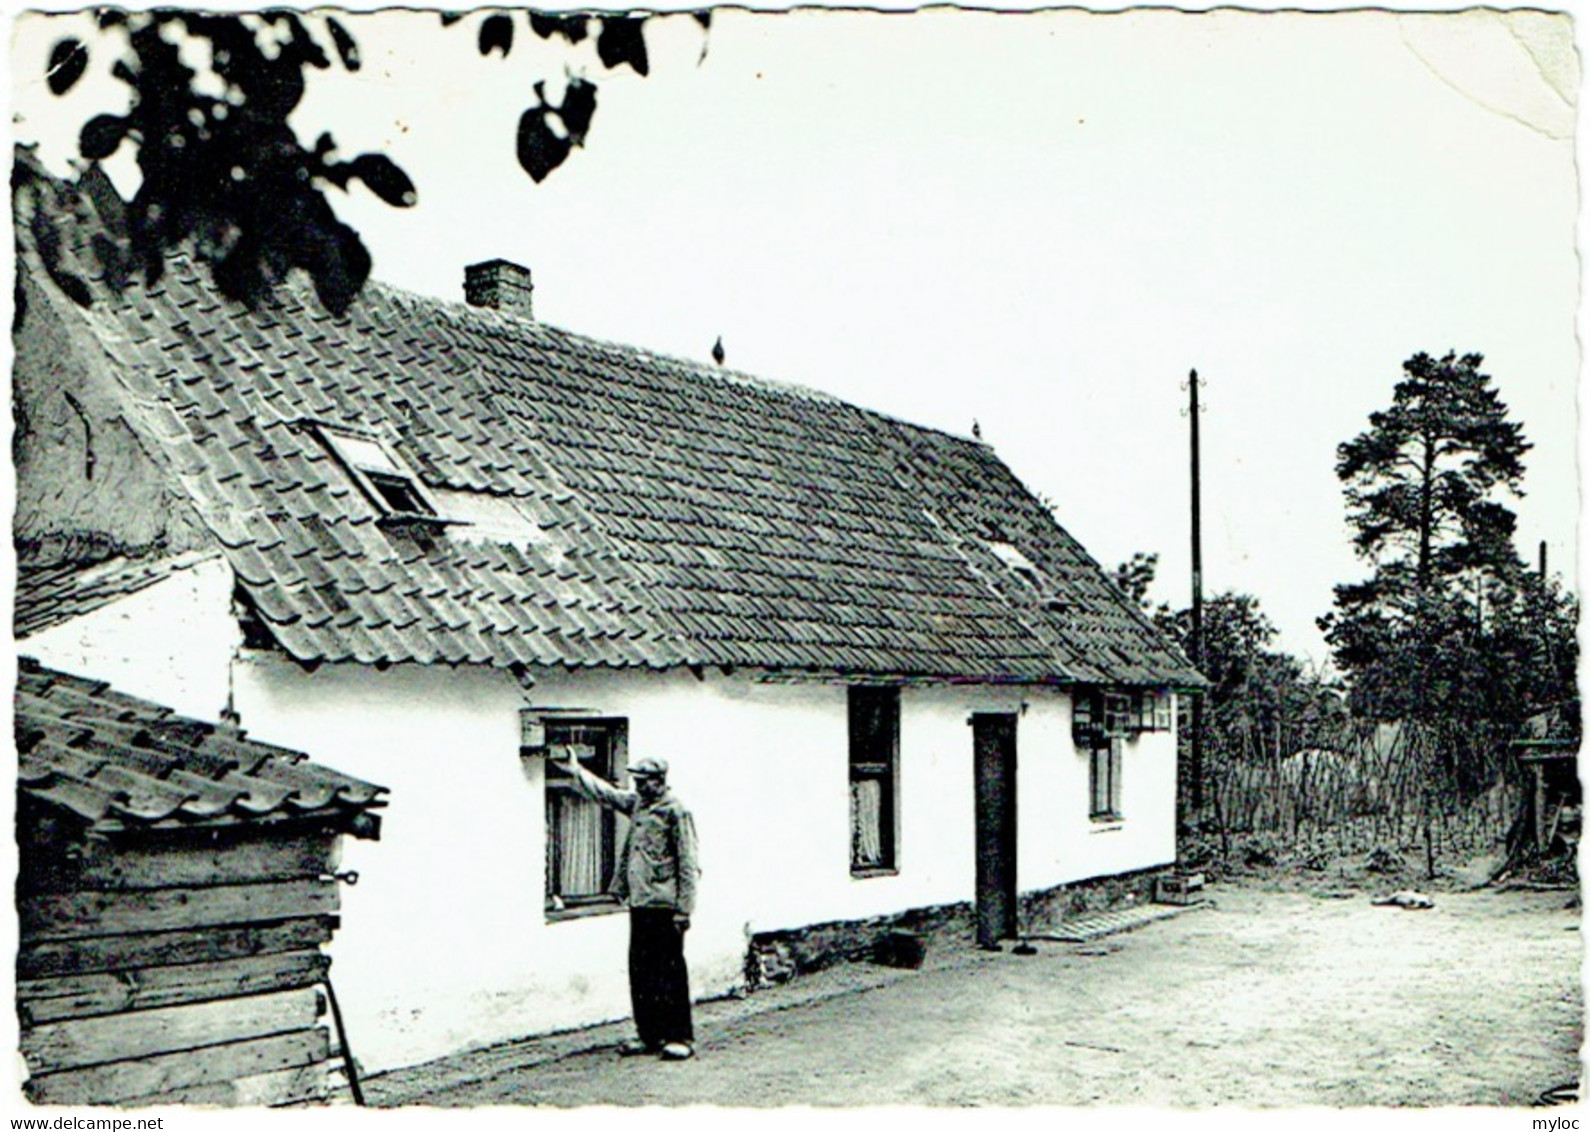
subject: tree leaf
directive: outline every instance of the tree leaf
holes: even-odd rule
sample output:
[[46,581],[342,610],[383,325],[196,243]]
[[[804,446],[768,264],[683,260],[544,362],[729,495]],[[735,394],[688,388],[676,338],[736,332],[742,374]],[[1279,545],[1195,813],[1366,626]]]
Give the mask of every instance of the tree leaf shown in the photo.
[[557,111],[564,125],[570,146],[583,146],[596,108],[597,85],[577,77],[570,79],[561,108]]
[[103,160],[115,152],[125,137],[128,127],[127,119],[118,115],[100,114],[89,120],[80,131],[79,149],[82,156],[90,160]]
[[130,280],[130,263],[122,245],[104,233],[94,233],[90,240],[90,246],[103,274],[106,285],[113,290],[118,292],[124,289]]
[[707,58],[709,47],[712,12],[709,8],[691,13],[703,30],[702,43],[696,66],[703,64]]
[[337,316],[343,315],[358,295],[368,277],[372,263],[370,254],[355,231],[346,225],[338,222],[305,235],[311,246],[303,258],[312,278],[318,298],[329,312]]
[[413,183],[403,170],[383,154],[363,154],[349,163],[350,175],[363,181],[376,196],[392,207],[409,207],[417,203],[417,194]]
[[361,66],[361,60],[357,43],[343,25],[335,18],[327,17],[326,22],[329,33],[345,68],[351,72],[357,72]]
[[506,58],[511,50],[513,38],[513,23],[507,15],[494,14],[487,17],[480,25],[478,49],[482,55],[489,55],[493,49],[500,49],[502,57]]
[[536,183],[540,183],[567,158],[571,150],[570,141],[553,133],[547,120],[547,109],[542,105],[527,110],[521,117],[517,137],[517,156],[520,164]]
[[51,50],[47,68],[47,83],[52,93],[58,96],[65,94],[84,74],[88,61],[88,51],[80,41],[71,36],[57,42]]
[[528,15],[531,28],[537,36],[545,40],[556,34],[572,44],[582,42],[588,35],[588,18],[580,15],[559,16],[531,10]]
[[627,63],[641,76],[649,74],[649,63],[643,32],[645,17],[604,16],[597,44],[598,56],[605,67],[612,69]]

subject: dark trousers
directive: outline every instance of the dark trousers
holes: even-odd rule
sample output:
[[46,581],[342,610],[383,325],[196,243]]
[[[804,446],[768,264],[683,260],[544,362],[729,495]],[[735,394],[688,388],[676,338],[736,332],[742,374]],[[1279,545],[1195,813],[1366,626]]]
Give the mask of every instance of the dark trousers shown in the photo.
[[635,908],[630,910],[630,928],[629,974],[634,1021],[639,1039],[648,1045],[657,1046],[670,1042],[694,1042],[688,977],[683,951],[683,933],[675,926],[671,909]]

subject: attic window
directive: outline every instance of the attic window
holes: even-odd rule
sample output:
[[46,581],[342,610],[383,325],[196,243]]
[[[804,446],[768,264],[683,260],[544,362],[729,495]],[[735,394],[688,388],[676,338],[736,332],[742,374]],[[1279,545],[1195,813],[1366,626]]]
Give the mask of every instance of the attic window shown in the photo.
[[365,474],[389,511],[396,513],[414,513],[421,514],[434,513],[421,497],[413,484],[402,476],[367,470]]
[[443,523],[436,506],[416,475],[401,458],[379,439],[321,425],[315,430],[326,446],[348,471],[350,476],[380,512],[382,520],[396,522]]
[[1037,569],[1030,559],[1012,544],[1001,541],[993,541],[988,544],[991,552],[1009,568],[1020,576],[1030,577],[1035,583],[1037,576]]
[[1031,560],[1016,547],[1007,542],[995,541],[988,544],[990,550],[1027,588],[1045,608],[1053,612],[1064,612],[1065,602],[1057,595],[1052,586]]

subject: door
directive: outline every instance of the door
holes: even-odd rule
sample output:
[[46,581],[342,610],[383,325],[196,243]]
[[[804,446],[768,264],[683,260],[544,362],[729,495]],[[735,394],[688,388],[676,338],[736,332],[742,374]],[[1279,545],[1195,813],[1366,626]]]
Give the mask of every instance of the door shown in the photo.
[[977,941],[981,948],[998,950],[999,940],[1015,937],[1017,928],[1016,821],[1016,716],[1012,714],[974,714],[972,718],[975,772],[975,822]]

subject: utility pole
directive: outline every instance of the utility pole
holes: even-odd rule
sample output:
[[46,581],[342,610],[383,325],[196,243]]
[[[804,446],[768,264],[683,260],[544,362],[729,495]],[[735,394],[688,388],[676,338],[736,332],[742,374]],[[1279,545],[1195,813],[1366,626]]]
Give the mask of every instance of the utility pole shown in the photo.
[[[1201,487],[1199,422],[1200,410],[1198,391],[1200,383],[1196,369],[1192,369],[1187,384],[1189,395],[1190,452],[1191,578],[1191,613],[1192,621],[1191,648],[1193,665],[1201,671],[1203,663],[1202,609],[1203,591],[1201,542]],[[1192,696],[1191,779],[1190,799],[1194,820],[1201,813],[1203,802],[1203,693]]]

